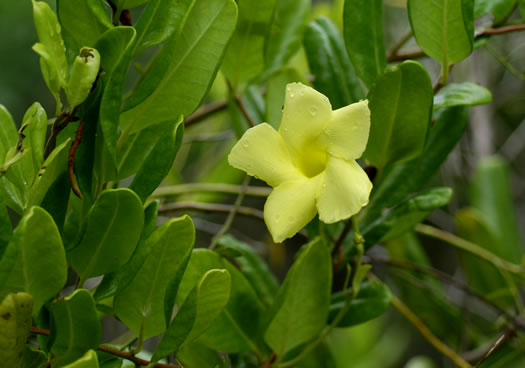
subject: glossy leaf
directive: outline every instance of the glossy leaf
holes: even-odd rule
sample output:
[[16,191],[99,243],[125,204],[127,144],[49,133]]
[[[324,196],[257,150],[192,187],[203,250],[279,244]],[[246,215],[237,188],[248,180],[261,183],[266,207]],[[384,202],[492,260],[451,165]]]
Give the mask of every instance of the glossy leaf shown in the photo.
[[454,83],[450,84],[441,90],[434,98],[434,110],[447,107],[456,106],[471,106],[492,103],[492,95],[489,90],[475,83],[469,82],[464,82],[462,83]]
[[272,20],[277,2],[279,0],[268,0],[264,1],[250,0],[245,0],[238,3],[238,21],[224,57],[224,62],[222,66],[222,70],[226,78],[236,87],[240,84],[247,82],[256,77],[263,72],[265,59],[264,55],[266,38],[270,30],[269,26]]
[[337,109],[358,101],[364,97],[360,83],[357,77],[353,66],[348,56],[344,42],[340,33],[336,26],[327,17],[321,17],[310,23],[306,29],[304,37],[304,45],[311,73],[315,76],[313,84],[315,89],[328,97],[333,108]]
[[372,162],[380,171],[389,164],[408,160],[417,157],[423,150],[431,116],[433,93],[431,81],[427,72],[421,64],[411,61],[406,61],[388,71],[380,77],[374,87],[369,94],[369,107],[371,114],[371,123],[368,144],[363,156]]
[[[509,294],[505,292],[508,286],[500,271],[491,264],[473,255],[463,252],[459,252],[462,268],[471,287],[502,305],[509,307],[512,305],[512,299]],[[496,236],[492,231],[488,223],[485,222],[480,212],[471,208],[467,208],[461,210],[456,213],[455,219],[458,235],[467,240],[471,241],[496,255],[502,257],[509,256],[504,253],[506,249],[505,244],[499,242]],[[511,260],[515,262],[520,258]]]
[[513,8],[516,4],[517,0],[475,0],[474,5],[474,18],[478,18],[488,14],[494,15],[493,23],[496,24],[500,23],[503,20],[512,12]]
[[65,89],[68,102],[70,109],[73,109],[85,101],[91,91],[100,71],[100,55],[96,49],[87,47],[83,47],[80,51],[78,56],[74,59],[69,82]]
[[481,216],[489,228],[494,234],[499,245],[497,250],[494,248],[495,254],[511,262],[519,263],[523,254],[523,244],[520,234],[516,210],[513,203],[508,165],[500,157],[489,157],[480,161],[478,166],[475,170],[471,185],[470,196],[471,205],[478,210]]
[[360,230],[365,239],[367,244],[371,246],[379,242],[395,238],[399,236],[423,220],[434,209],[447,205],[452,197],[452,189],[445,187],[433,188],[417,194],[402,202],[384,214],[369,226],[360,228]]
[[[356,297],[351,300],[350,305],[339,323],[336,327],[348,327],[360,324],[383,315],[390,306],[391,297],[391,293],[388,287],[383,283],[377,280],[370,280],[361,284],[359,292]],[[332,295],[328,320],[328,324],[334,320],[345,304],[345,299],[350,297],[343,292]]]
[[197,338],[208,329],[223,310],[229,301],[231,288],[231,278],[227,270],[209,270],[202,278],[199,282],[192,290],[179,309],[174,319],[168,328],[157,348],[152,358],[153,361],[157,361],[161,358],[177,351],[180,346]]
[[47,114],[41,105],[36,101],[25,113],[20,130],[25,136],[22,143],[22,148],[26,150],[30,149],[32,154],[26,156],[28,162],[22,162],[25,176],[28,181],[31,182],[36,174],[37,171],[42,167],[44,160],[44,148],[46,139],[47,127]]
[[4,106],[0,104],[0,161],[3,166],[6,154],[10,148],[15,146],[17,144],[18,136],[17,130],[15,124],[11,115],[8,110]]
[[6,207],[3,201],[0,199],[0,261],[7,247],[12,236],[13,231],[11,221]]
[[151,0],[115,0],[115,5],[121,10],[134,8],[144,4],[150,1]]
[[180,349],[177,354],[177,358],[180,359],[181,363],[188,367],[211,368],[224,368],[224,363],[217,353],[217,352],[197,342],[192,344],[183,345]]
[[43,76],[47,86],[57,101],[57,116],[61,109],[60,97],[59,95],[60,89],[66,86],[68,78],[69,70],[65,52],[64,43],[61,36],[61,28],[56,16],[47,3],[33,0],[33,15],[35,26],[38,36],[39,42],[33,46],[33,50],[41,56],[40,62]]
[[252,246],[240,241],[229,235],[225,235],[220,238],[218,242],[219,247],[218,251],[225,250],[233,250],[241,255],[235,258],[235,262],[243,274],[249,281],[261,300],[268,306],[271,305],[279,288],[278,281],[266,263]]
[[[289,60],[299,51],[305,27],[311,8],[311,0],[274,0],[275,8],[268,34],[265,41],[264,54],[264,58],[265,68],[264,75],[269,75],[286,65]],[[260,2],[270,5],[272,1]]]
[[372,87],[378,77],[382,74],[386,67],[386,57],[384,44],[383,23],[383,0],[346,0],[344,5],[343,22],[345,44],[351,61],[357,73],[369,89]]
[[[166,122],[161,125],[167,129],[158,128],[156,134],[159,134],[158,130],[166,132],[158,139],[155,145],[147,147],[149,150],[148,155],[141,161],[142,165],[136,174],[130,186],[131,189],[137,193],[142,201],[146,201],[149,195],[156,189],[172,168],[173,162],[182,142],[184,127],[182,116],[171,122]],[[152,128],[158,127],[154,125]]]
[[54,340],[51,350],[55,357],[55,363],[60,366],[73,362],[80,358],[90,349],[95,349],[101,341],[101,326],[98,318],[94,300],[90,293],[84,289],[78,289],[69,296],[57,301],[52,304],[51,311],[54,323]]
[[29,207],[35,205],[40,205],[46,194],[55,181],[59,178],[59,176],[67,170],[67,164],[69,149],[71,144],[70,140],[66,140],[52,151],[43,164],[38,172],[36,177],[30,189],[28,201],[26,207]]
[[119,129],[118,122],[120,114],[123,90],[127,72],[132,56],[136,33],[134,27],[116,27],[105,32],[97,42],[95,47],[99,52],[102,58],[101,63],[104,73],[103,80],[106,84],[100,105],[100,124],[104,138],[105,146],[113,164],[116,165],[116,160],[117,142],[119,135]]
[[150,250],[144,262],[135,274],[134,278],[130,282],[120,283],[114,301],[114,310],[117,316],[137,335],[142,334],[145,338],[157,335],[165,331],[170,319],[174,302],[174,296],[191,253],[195,238],[193,223],[187,215],[179,218],[169,220],[153,233],[146,241],[146,245]]
[[124,132],[133,133],[160,122],[171,120],[175,117],[181,115],[187,116],[197,108],[209,89],[222,59],[222,55],[234,29],[237,11],[233,0],[197,0],[187,18],[184,26],[180,33],[170,39],[156,58],[150,70],[136,92],[127,103],[125,107],[126,111],[121,115],[120,124]]
[[67,266],[65,254],[59,232],[51,216],[40,207],[32,207],[23,216],[15,230],[12,238],[0,262],[0,298],[11,292],[25,291],[33,296],[34,304],[33,314],[37,316],[42,305],[57,294],[65,284],[67,276]]
[[473,48],[474,29],[473,18],[474,15],[473,10],[474,0],[442,0],[432,1],[408,0],[408,12],[411,25],[416,41],[425,53],[445,66],[461,61],[471,53]]
[[391,207],[399,203],[408,195],[421,189],[437,171],[462,136],[468,120],[468,111],[461,107],[444,109],[435,114],[435,121],[430,129],[423,152],[418,158],[392,166],[386,170],[375,184],[371,196],[370,202],[365,211],[365,218],[359,226],[365,228],[381,216],[383,209]]
[[135,27],[137,31],[137,39],[135,47],[134,54],[138,54],[145,49],[162,43],[172,36],[183,25],[188,14],[196,0],[151,0],[142,13]]
[[[308,341],[318,335],[325,326],[330,302],[331,276],[331,260],[330,253],[325,243],[318,239],[308,244],[289,271],[285,280],[277,296],[268,318],[269,323],[263,338],[277,355],[281,356],[295,347]],[[311,290],[317,290],[313,294]]]
[[96,352],[93,350],[88,350],[82,357],[76,361],[63,367],[64,368],[99,368],[98,359]]
[[94,47],[97,40],[104,32],[113,27],[102,0],[93,0],[89,1],[79,0],[59,0],[57,3],[57,11],[60,22],[63,28],[62,30],[67,46],[73,48],[72,55],[77,54],[81,47]]
[[179,289],[177,296],[177,301],[179,305],[187,298],[193,288],[207,271],[213,269],[226,269],[231,277],[231,297],[226,308],[207,331],[198,340],[210,348],[225,352],[257,351],[256,342],[260,336],[260,325],[263,307],[251,285],[238,269],[215,253],[206,249],[195,249],[193,252]]
[[10,293],[5,296],[0,304],[0,359],[4,367],[21,367],[24,359],[24,353],[27,340],[30,334],[32,319],[33,298],[30,294],[24,292]]
[[144,222],[144,215],[141,201],[135,193],[125,188],[106,190],[100,194],[93,206],[89,211],[85,233],[78,245],[67,253],[71,265],[81,279],[80,286],[88,278],[101,275],[117,270],[129,260],[138,242]]
[[23,368],[43,368],[47,362],[47,358],[46,354],[42,351],[26,343],[26,348],[24,352],[23,363]]

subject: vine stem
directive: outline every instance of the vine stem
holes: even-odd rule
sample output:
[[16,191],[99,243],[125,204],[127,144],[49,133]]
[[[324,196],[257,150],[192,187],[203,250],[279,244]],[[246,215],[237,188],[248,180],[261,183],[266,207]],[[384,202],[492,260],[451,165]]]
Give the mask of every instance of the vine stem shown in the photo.
[[460,368],[473,368],[472,365],[467,362],[460,356],[452,350],[434,335],[426,325],[404,304],[394,295],[392,296],[391,302],[395,309],[399,311],[421,334],[425,339],[441,353],[446,356]]
[[236,213],[238,212],[244,198],[246,188],[250,180],[250,177],[246,175],[241,185],[241,189],[230,212],[229,213],[227,218],[222,228],[212,239],[209,249],[213,250],[216,246],[219,239],[223,235],[228,231],[233,223]]
[[[156,363],[137,357],[131,353],[118,350],[101,344],[96,349],[107,353],[130,361],[134,363],[139,366],[149,366],[153,363],[156,368],[179,368],[183,366],[179,365],[176,365],[160,363]],[[31,328],[31,333],[47,336],[49,336],[51,332],[49,330],[38,328]]]
[[272,188],[253,186],[245,186],[243,190],[243,185],[241,185],[206,183],[191,183],[187,184],[180,184],[178,185],[161,187],[154,191],[151,197],[154,198],[158,198],[181,195],[182,194],[200,192],[217,192],[231,194],[240,194],[242,189],[245,196],[262,197],[266,197],[272,192]]
[[421,234],[429,236],[443,241],[457,248],[468,252],[492,264],[496,267],[525,278],[525,266],[514,264],[503,259],[497,256],[476,244],[461,238],[453,234],[429,225],[419,224],[415,226],[415,231]]

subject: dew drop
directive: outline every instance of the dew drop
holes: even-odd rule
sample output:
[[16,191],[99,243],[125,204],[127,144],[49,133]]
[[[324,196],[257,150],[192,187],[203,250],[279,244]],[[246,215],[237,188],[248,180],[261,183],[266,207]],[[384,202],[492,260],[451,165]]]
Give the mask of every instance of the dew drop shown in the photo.
[[304,96],[305,92],[304,94],[304,91],[300,91],[300,95],[303,96]]
[[325,183],[321,186],[323,187],[327,187],[327,184]]
[[287,127],[285,127],[284,130],[286,132],[288,132],[289,128]]
[[286,90],[289,91],[291,91],[291,87],[289,86],[287,86]]
[[280,221],[280,217],[281,217],[278,213],[274,218],[276,223],[278,223]]
[[293,92],[290,92],[290,97],[293,98],[295,97],[295,92],[291,91]]
[[311,106],[313,107],[310,107],[309,111],[312,116],[316,116],[317,114],[317,108],[315,106]]
[[244,148],[248,148],[249,146],[249,142],[245,140],[242,144]]
[[272,172],[275,172],[273,173],[277,172],[277,168],[275,166],[273,169],[272,167]]
[[295,221],[295,217],[293,216],[289,216],[288,219],[289,222],[291,223]]

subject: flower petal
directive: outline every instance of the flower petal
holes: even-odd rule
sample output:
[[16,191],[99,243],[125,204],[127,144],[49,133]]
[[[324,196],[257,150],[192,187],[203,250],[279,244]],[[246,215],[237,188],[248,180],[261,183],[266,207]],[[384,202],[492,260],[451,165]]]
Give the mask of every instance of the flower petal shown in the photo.
[[330,156],[327,163],[327,167],[322,176],[322,180],[317,201],[317,206],[320,220],[326,223],[333,223],[351,216],[359,212],[362,207],[368,204],[369,195],[372,188],[372,184],[367,175],[355,160],[348,161]]
[[232,149],[228,157],[228,161],[231,166],[246,171],[249,175],[258,177],[274,187],[286,181],[299,179],[303,177],[293,164],[287,149],[279,133],[266,123],[261,123],[252,128],[248,129]]
[[332,111],[331,105],[327,97],[312,88],[299,83],[292,83],[287,85],[282,119],[279,131],[288,147],[294,161],[302,155],[301,151],[312,149],[312,143],[316,143],[320,135],[331,119]]
[[332,119],[323,133],[321,137],[322,144],[331,155],[348,160],[360,158],[366,147],[369,135],[370,125],[370,113],[367,99],[339,109],[332,112]]
[[300,180],[283,183],[274,189],[267,200],[264,209],[264,216],[265,222],[273,238],[274,242],[279,243],[293,236],[307,224],[315,215],[317,211],[315,201],[316,196],[319,186],[320,177],[314,178],[304,178]]

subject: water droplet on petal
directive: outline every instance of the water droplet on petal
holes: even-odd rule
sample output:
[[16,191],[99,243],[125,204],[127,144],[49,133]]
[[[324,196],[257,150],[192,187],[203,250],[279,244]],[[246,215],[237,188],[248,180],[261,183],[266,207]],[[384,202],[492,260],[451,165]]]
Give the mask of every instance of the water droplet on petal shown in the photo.
[[291,87],[289,86],[287,86],[286,90],[289,91],[291,91]]
[[321,186],[323,187],[327,187],[327,184],[325,183]]
[[277,172],[277,168],[275,166],[273,169],[272,167],[272,172],[275,172],[273,173]]
[[290,92],[290,97],[293,98],[295,97],[295,92],[291,91],[293,92]]
[[309,111],[312,116],[316,116],[317,114],[317,107],[313,106],[311,107],[310,107]]
[[276,223],[278,223],[280,221],[280,217],[281,217],[278,213],[274,218]]
[[288,219],[289,222],[291,223],[295,221],[295,217],[293,216],[289,216]]
[[245,141],[243,141],[242,145],[244,146],[242,147],[248,148],[249,147],[249,143],[246,139]]
[[286,132],[288,132],[289,128],[287,127],[285,127],[284,130]]
[[300,93],[301,96],[304,96],[305,93],[303,93],[305,92],[301,90]]

